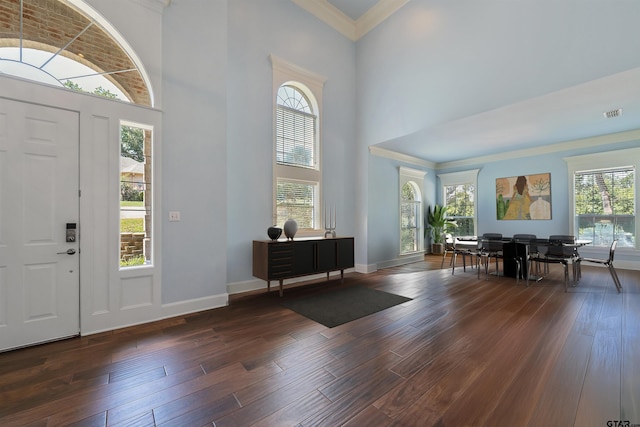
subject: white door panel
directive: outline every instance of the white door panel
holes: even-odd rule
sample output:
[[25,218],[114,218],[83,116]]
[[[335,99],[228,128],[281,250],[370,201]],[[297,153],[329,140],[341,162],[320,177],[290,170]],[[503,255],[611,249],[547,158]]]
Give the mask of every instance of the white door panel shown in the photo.
[[[79,242],[66,243],[66,223],[78,223],[79,213],[78,174],[79,124],[78,113],[24,103],[0,98],[0,219],[0,351],[79,334]],[[74,251],[72,255],[66,254],[67,249]]]

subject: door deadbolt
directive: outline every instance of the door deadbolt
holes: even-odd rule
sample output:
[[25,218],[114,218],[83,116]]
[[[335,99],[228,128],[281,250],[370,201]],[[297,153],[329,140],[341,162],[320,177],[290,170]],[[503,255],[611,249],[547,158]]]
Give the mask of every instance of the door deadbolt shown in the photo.
[[66,223],[66,242],[71,243],[77,242],[76,241],[76,223]]

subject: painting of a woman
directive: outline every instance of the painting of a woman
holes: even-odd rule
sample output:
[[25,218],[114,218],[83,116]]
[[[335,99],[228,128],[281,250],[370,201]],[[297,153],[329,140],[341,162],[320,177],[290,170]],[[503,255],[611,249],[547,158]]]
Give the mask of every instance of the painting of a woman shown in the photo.
[[551,177],[549,173],[539,173],[526,175],[500,178],[496,178],[496,216],[498,220],[547,220],[551,219]]
[[508,205],[508,207],[503,219],[507,220],[510,219],[518,219],[529,220],[531,219],[530,210],[531,201],[526,176],[518,176],[513,187],[513,194]]

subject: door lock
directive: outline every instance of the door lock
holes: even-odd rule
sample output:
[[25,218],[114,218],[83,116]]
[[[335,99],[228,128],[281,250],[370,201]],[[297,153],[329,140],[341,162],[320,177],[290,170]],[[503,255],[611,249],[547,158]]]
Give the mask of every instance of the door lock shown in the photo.
[[77,242],[76,241],[76,223],[66,223],[66,242],[71,243]]

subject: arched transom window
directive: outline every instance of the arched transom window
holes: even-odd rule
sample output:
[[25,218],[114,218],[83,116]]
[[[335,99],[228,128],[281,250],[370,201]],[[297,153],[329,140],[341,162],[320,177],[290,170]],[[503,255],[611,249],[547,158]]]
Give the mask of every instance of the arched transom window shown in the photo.
[[130,48],[121,44],[111,35],[92,10],[81,10],[83,2],[66,0],[1,0],[0,5],[0,73],[16,76],[49,84],[56,85],[148,106],[153,106],[153,97],[146,74]]
[[317,119],[314,114],[308,98],[302,91],[292,85],[285,84],[278,89],[276,103],[276,164],[281,166],[280,173],[277,177],[276,194],[276,223],[281,224],[289,218],[296,220],[300,228],[308,230],[318,228],[319,188],[319,182],[314,174],[304,174],[304,170],[317,170],[316,157],[316,123]]
[[276,161],[280,164],[309,168],[315,168],[316,134],[316,117],[313,112],[308,99],[301,91],[290,85],[284,85],[279,88],[277,96],[276,127]]

